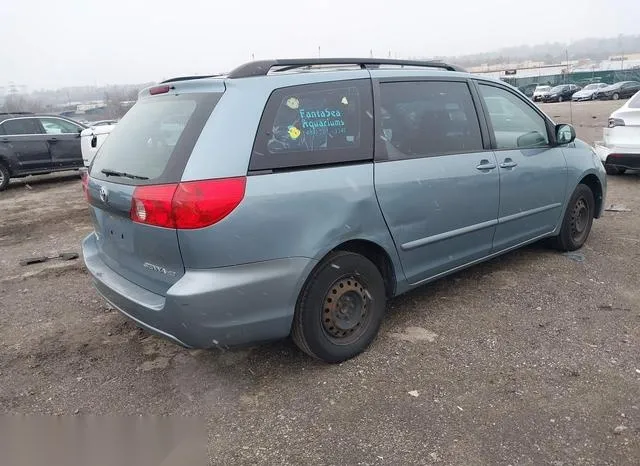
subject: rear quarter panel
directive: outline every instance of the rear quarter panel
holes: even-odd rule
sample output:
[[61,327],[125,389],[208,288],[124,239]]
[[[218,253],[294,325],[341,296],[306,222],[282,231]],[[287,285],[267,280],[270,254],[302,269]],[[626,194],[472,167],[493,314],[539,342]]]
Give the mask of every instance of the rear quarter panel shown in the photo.
[[186,269],[203,269],[292,257],[303,257],[319,260],[341,243],[355,239],[368,240],[384,248],[392,260],[398,283],[398,290],[402,289],[403,275],[395,247],[379,208],[373,185],[373,163],[262,175],[248,176],[245,199],[232,214],[217,224],[204,229],[178,232],[183,259]]

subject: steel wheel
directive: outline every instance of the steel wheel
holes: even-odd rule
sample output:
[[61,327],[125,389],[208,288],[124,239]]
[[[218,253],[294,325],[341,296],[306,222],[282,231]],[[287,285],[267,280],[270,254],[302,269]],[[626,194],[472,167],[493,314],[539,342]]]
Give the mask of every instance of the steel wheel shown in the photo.
[[323,316],[323,328],[329,338],[336,344],[347,344],[358,339],[366,328],[369,318],[368,309],[370,305],[370,292],[354,277],[347,277],[336,281],[325,294]]
[[584,236],[588,233],[588,229],[590,218],[592,218],[592,214],[590,211],[589,205],[585,199],[581,196],[574,205],[571,216],[571,238],[576,243],[580,243],[584,242]]
[[297,303],[291,333],[293,339],[297,346],[311,356],[332,363],[342,362],[357,355],[366,349],[376,336],[385,311],[386,303],[386,291],[384,279],[376,264],[363,255],[348,251],[336,251],[329,254],[314,268],[302,290]]
[[612,97],[614,101],[615,100],[619,100],[620,97],[618,93],[614,93]]
[[565,251],[573,251],[582,247],[589,235],[591,228],[596,207],[594,194],[590,187],[580,183],[576,188],[569,201],[558,236],[551,238],[551,245],[560,250]]

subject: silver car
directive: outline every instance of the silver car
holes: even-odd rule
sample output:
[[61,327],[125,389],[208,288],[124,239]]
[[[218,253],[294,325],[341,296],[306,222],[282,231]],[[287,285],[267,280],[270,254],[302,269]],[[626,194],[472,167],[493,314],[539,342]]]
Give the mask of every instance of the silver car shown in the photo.
[[138,102],[117,125],[94,160],[83,183],[95,229],[83,242],[84,260],[99,292],[116,308],[148,330],[188,347],[206,348],[245,345],[292,336],[296,344],[309,355],[330,362],[344,361],[365,350],[376,336],[390,298],[464,268],[547,237],[560,250],[579,249],[587,239],[594,217],[601,216],[606,189],[604,169],[591,148],[576,139],[572,126],[555,124],[518,91],[499,81],[473,76],[444,63],[365,59],[298,59],[251,62],[222,77],[177,78],[142,91]]

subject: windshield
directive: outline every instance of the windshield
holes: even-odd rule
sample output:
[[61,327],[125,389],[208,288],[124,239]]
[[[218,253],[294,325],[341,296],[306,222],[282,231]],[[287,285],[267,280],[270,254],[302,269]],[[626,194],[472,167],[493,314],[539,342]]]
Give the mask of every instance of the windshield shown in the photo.
[[[91,176],[101,179],[108,177],[113,181],[139,184],[143,179],[152,182],[172,182],[179,181],[186,162],[203,126],[221,94],[204,94],[165,95],[141,100],[128,112],[116,126],[99,151],[91,168]],[[116,173],[127,174],[126,179]]]
[[563,91],[566,87],[565,85],[559,85],[561,86],[557,86],[551,89],[550,93],[555,93]]
[[601,84],[590,84],[586,86],[585,86],[584,90],[594,90],[599,88],[602,87]]
[[539,86],[536,88],[536,92],[541,92],[546,91],[550,89],[550,86]]

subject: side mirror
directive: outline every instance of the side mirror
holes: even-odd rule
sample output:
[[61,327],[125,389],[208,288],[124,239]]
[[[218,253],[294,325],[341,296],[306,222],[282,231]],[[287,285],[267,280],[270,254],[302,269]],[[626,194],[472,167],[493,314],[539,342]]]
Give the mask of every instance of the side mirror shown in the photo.
[[576,139],[576,134],[573,126],[566,124],[560,124],[555,126],[556,142],[559,145],[563,145],[568,144],[572,142]]

